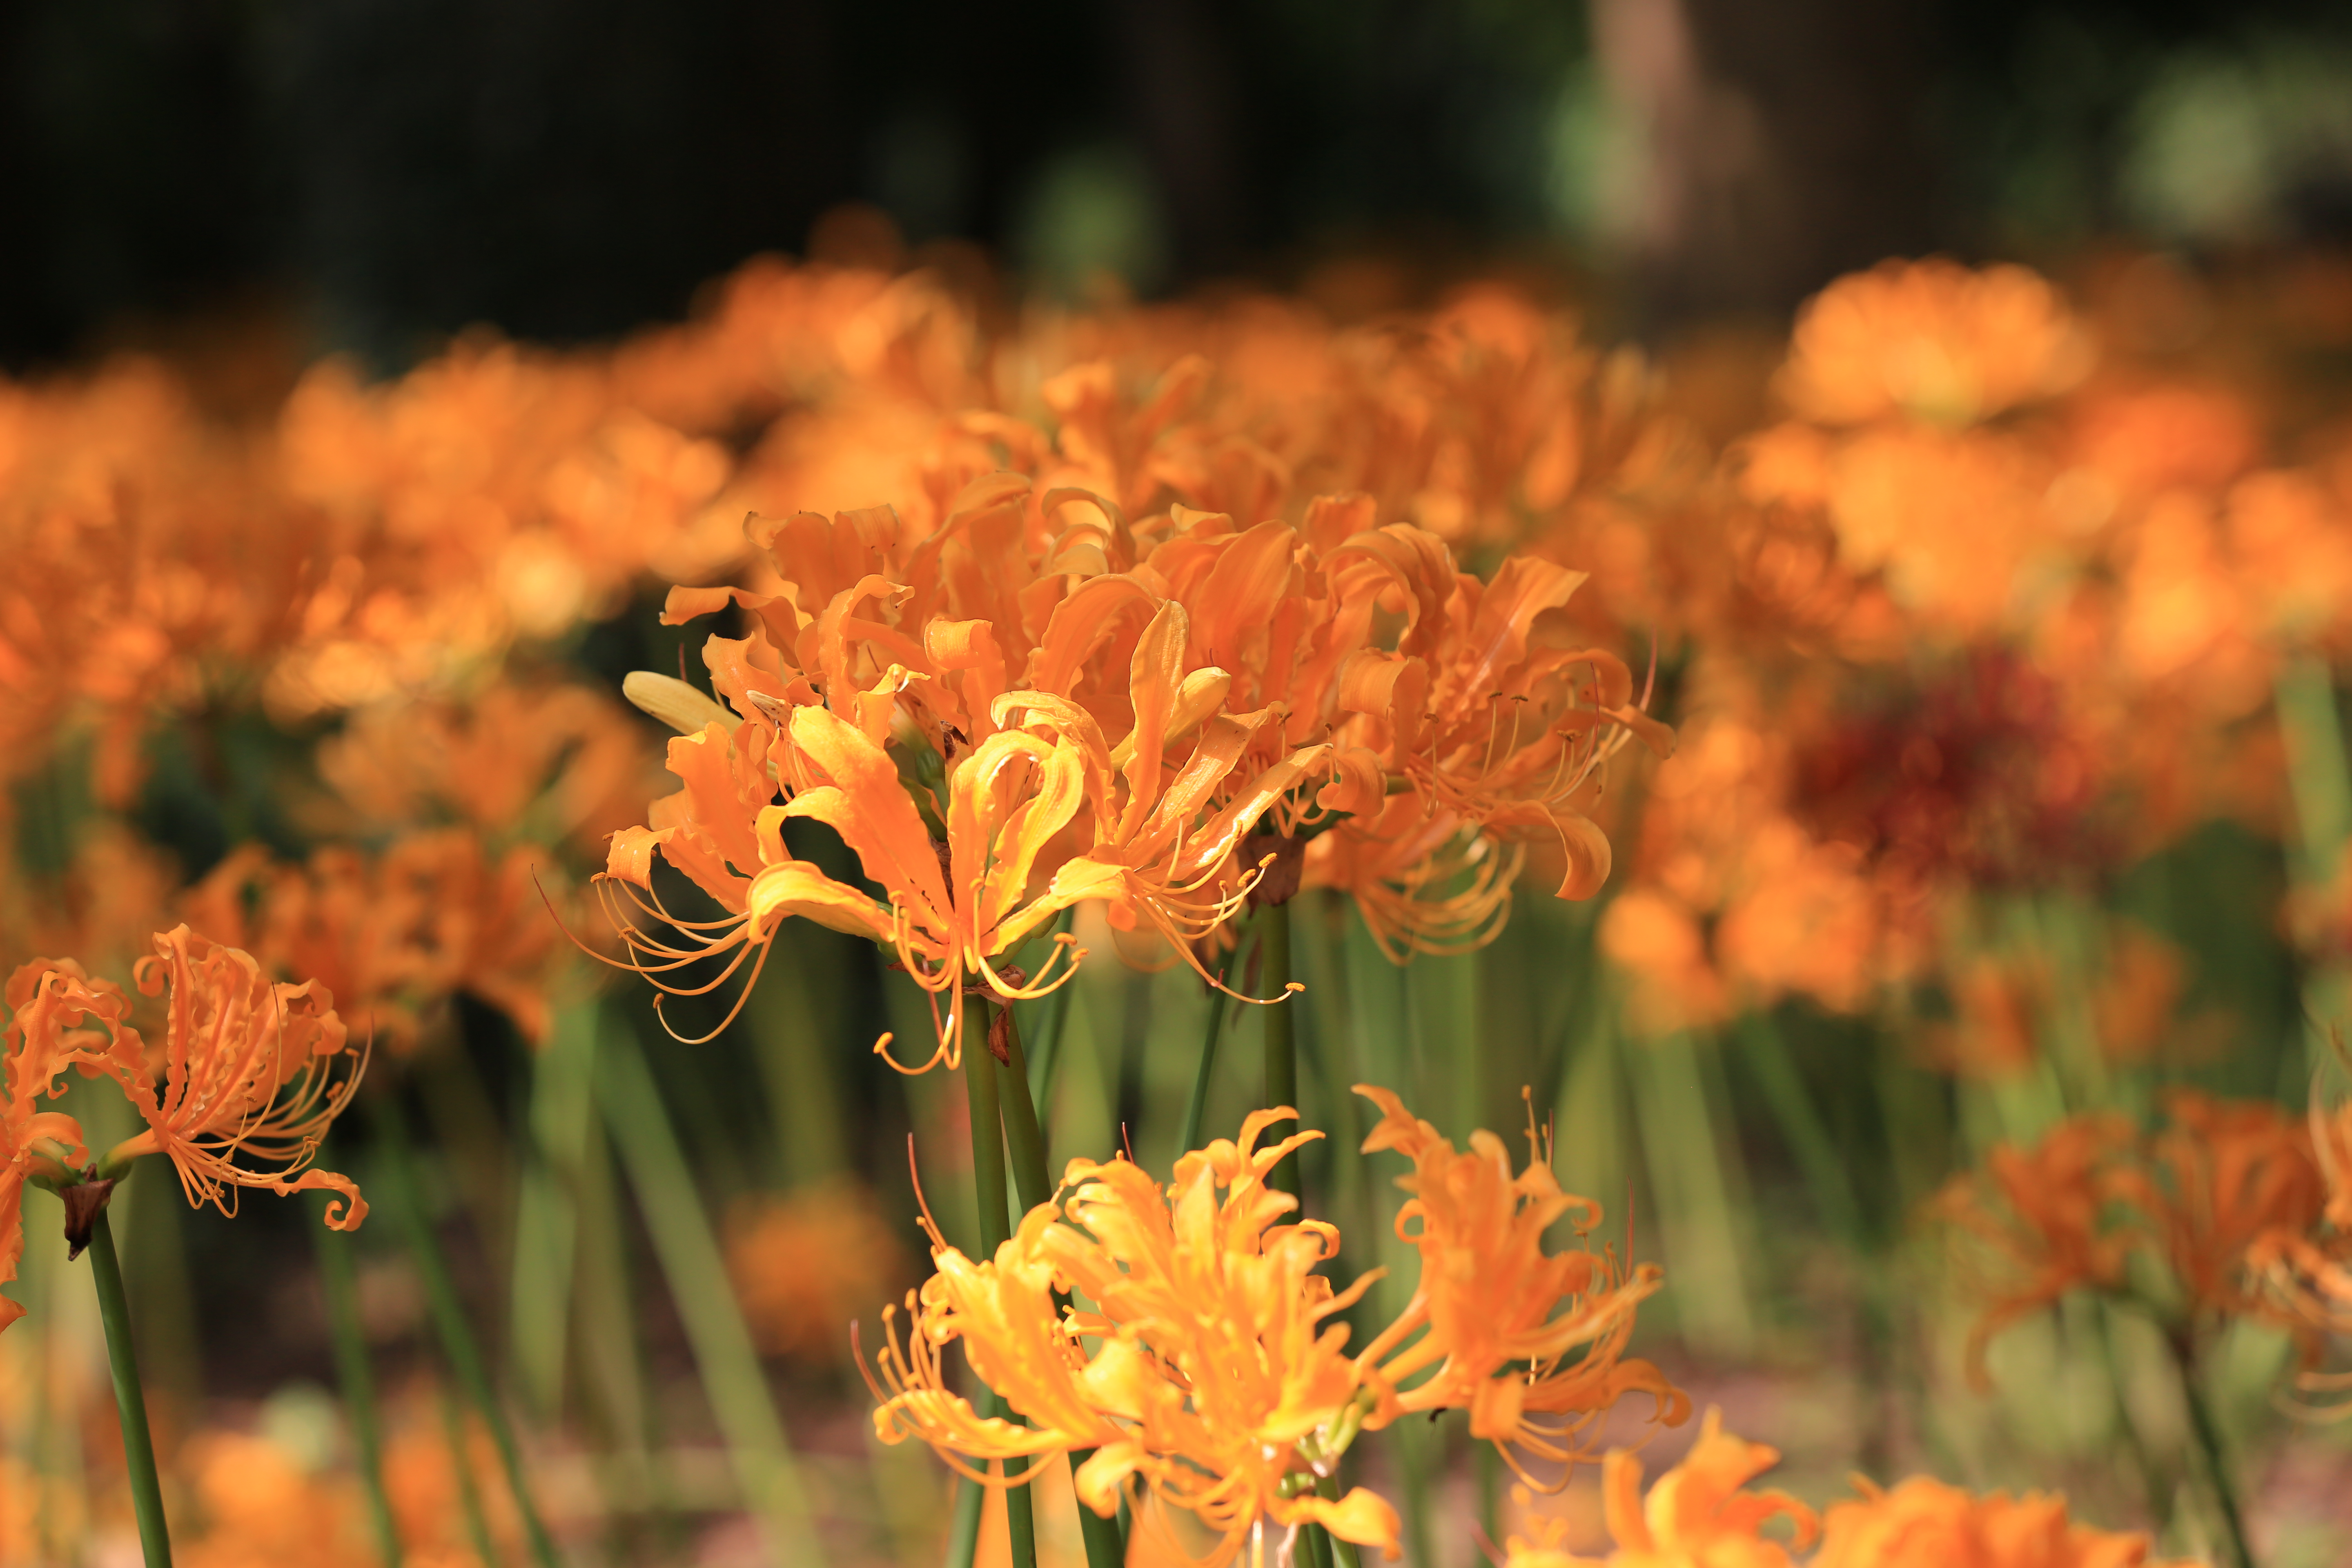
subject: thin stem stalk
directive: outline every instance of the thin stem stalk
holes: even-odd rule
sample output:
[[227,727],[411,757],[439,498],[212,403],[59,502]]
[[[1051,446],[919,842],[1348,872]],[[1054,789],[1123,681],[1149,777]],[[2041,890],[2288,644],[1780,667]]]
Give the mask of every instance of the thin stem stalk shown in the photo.
[[788,1436],[740,1306],[690,1166],[636,1039],[627,1029],[614,1029],[599,1050],[596,1088],[604,1120],[646,1219],[658,1266],[677,1307],[705,1391],[747,1505],[758,1517],[773,1561],[799,1564],[821,1563],[823,1552]]
[[1223,989],[1210,987],[1208,993],[1208,1016],[1194,1077],[1187,1100],[1176,1151],[1178,1157],[1199,1148],[1206,1099],[1213,1075],[1213,1065],[1227,1011],[1227,998]]
[[382,1159],[392,1207],[401,1226],[446,1357],[461,1389],[480,1414],[491,1436],[535,1562],[541,1568],[559,1568],[560,1560],[552,1539],[532,1497],[513,1428],[491,1386],[482,1357],[427,1215],[415,1177],[404,1119],[395,1105],[385,1121]]
[[2164,1336],[2179,1374],[2192,1435],[2202,1458],[2236,1568],[2257,1568],[2218,1423],[2196,1373],[2193,1353],[2184,1332],[2169,1331]]
[[133,1342],[128,1301],[108,1215],[100,1206],[93,1223],[89,1246],[124,1446],[126,1469],[146,1568],[170,1568],[172,1553],[160,1483]]
[[[1266,905],[1258,914],[1263,957],[1263,983],[1267,998],[1264,1039],[1265,1107],[1297,1106],[1298,1098],[1295,1021],[1287,993],[1292,969],[1292,937],[1289,904],[1286,902]],[[1279,1162],[1269,1176],[1272,1187],[1295,1196],[1299,1193],[1298,1161],[1295,1152]],[[1269,1140],[1277,1141],[1297,1131],[1297,1122],[1285,1120],[1268,1129]]]
[[501,1560],[489,1523],[470,1454],[463,1405],[455,1392],[444,1387],[441,1398],[444,1433],[468,1538],[483,1568],[501,1568]]
[[352,1237],[320,1226],[315,1234],[320,1279],[338,1377],[352,1431],[357,1460],[367,1499],[370,1521],[384,1568],[402,1568],[404,1554],[383,1477],[382,1431],[368,1346],[359,1310]]

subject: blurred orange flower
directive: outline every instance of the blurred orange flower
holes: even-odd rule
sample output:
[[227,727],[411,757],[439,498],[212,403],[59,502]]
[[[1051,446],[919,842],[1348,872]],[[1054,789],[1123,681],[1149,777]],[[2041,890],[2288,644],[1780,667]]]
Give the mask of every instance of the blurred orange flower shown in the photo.
[[1971,1379],[1983,1383],[1985,1348],[1998,1332],[2080,1288],[2107,1288],[2120,1283],[2129,1244],[2109,1214],[2115,1173],[2133,1149],[2133,1129],[2118,1115],[2084,1115],[2062,1122],[2029,1150],[2004,1143],[1992,1150],[1983,1172],[1958,1175],[1930,1202],[1930,1215],[1971,1236],[1979,1250],[1961,1256],[1968,1286],[1987,1302],[1969,1335],[1968,1360]]
[[1819,1532],[1815,1512],[1784,1491],[1748,1489],[1748,1483],[1780,1462],[1780,1451],[1764,1445],[1749,1443],[1723,1432],[1720,1411],[1710,1407],[1691,1451],[1643,1495],[1641,1462],[1632,1451],[1613,1450],[1604,1461],[1602,1481],[1607,1522],[1617,1550],[1598,1562],[1569,1559],[1580,1568],[1790,1568],[1790,1549],[1761,1531],[1775,1518],[1790,1521],[1797,1547],[1808,1546]]
[[2167,1125],[2149,1141],[2144,1161],[2110,1173],[2111,1190],[2134,1205],[2151,1228],[2151,1244],[2168,1264],[2190,1315],[2276,1317],[2260,1279],[2250,1266],[2249,1251],[2267,1234],[2305,1235],[2321,1221],[2329,1196],[2308,1126],[2268,1102],[2224,1100],[2193,1089],[2175,1089],[2165,1098]]
[[1913,1477],[1886,1490],[1856,1477],[1863,1498],[1834,1503],[1825,1511],[1822,1550],[1812,1561],[1812,1568],[1906,1568],[1923,1563],[1966,1563],[1983,1568],[2137,1568],[2147,1561],[2151,1542],[2145,1533],[2105,1531],[2070,1521],[2063,1497],[2036,1492],[2015,1498],[2004,1493],[1975,1494],[1927,1477]]
[[2023,268],[2003,265],[1975,270],[1941,258],[1920,261],[1889,260],[1866,272],[1846,276],[1808,301],[1800,313],[1778,390],[1801,416],[1824,425],[1844,426],[1896,416],[1959,427],[2068,390],[2090,371],[2095,353],[2089,337],[2054,286]]
[[1384,1113],[1363,1144],[1365,1153],[1392,1149],[1414,1162],[1414,1173],[1398,1181],[1412,1196],[1397,1215],[1398,1233],[1420,1251],[1422,1269],[1412,1300],[1358,1358],[1394,1386],[1436,1363],[1430,1376],[1394,1395],[1395,1409],[1407,1413],[1465,1407],[1473,1436],[1492,1440],[1523,1482],[1537,1485],[1515,1448],[1565,1469],[1545,1490],[1564,1487],[1577,1459],[1591,1457],[1576,1437],[1630,1392],[1650,1394],[1654,1419],[1675,1426],[1688,1418],[1689,1402],[1653,1363],[1622,1356],[1639,1303],[1661,1288],[1664,1274],[1654,1264],[1627,1269],[1610,1254],[1583,1249],[1548,1255],[1544,1232],[1564,1217],[1581,1237],[1600,1221],[1599,1205],[1561,1191],[1529,1125],[1530,1163],[1515,1175],[1502,1141],[1481,1130],[1460,1152],[1428,1122],[1413,1118],[1392,1091],[1357,1085]]
[[730,1215],[726,1256],[739,1300],[761,1349],[771,1354],[828,1362],[848,1350],[848,1325],[863,1307],[903,1279],[906,1264],[870,1192],[844,1181],[793,1193],[744,1201]]

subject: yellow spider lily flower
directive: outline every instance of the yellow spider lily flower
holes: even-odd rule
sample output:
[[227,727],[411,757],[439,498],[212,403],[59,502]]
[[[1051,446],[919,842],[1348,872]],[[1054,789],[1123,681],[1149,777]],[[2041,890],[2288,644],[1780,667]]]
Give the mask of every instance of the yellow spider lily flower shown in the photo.
[[[1309,1131],[1259,1148],[1267,1128],[1297,1112],[1284,1106],[1248,1116],[1239,1137],[1183,1156],[1165,1189],[1127,1160],[1071,1162],[1056,1201],[1034,1208],[992,1260],[973,1263],[933,1236],[937,1274],[910,1302],[915,1316],[903,1352],[894,1337],[880,1359],[876,1431],[886,1443],[921,1437],[961,1472],[992,1484],[1019,1484],[1041,1465],[995,1479],[974,1468],[978,1461],[1031,1459],[1079,1447],[1097,1450],[1075,1477],[1081,1501],[1107,1517],[1131,1490],[1140,1530],[1169,1531],[1159,1509],[1188,1510],[1222,1540],[1207,1562],[1220,1564],[1267,1532],[1316,1522],[1341,1538],[1398,1555],[1398,1518],[1389,1503],[1360,1488],[1333,1501],[1314,1489],[1367,1420],[1375,1399],[1345,1351],[1347,1326],[1328,1321],[1357,1300],[1375,1274],[1338,1293],[1316,1268],[1337,1254],[1338,1232],[1320,1221],[1282,1222],[1297,1201],[1265,1184],[1283,1156],[1320,1135]],[[983,1418],[945,1386],[940,1352],[960,1341],[973,1368],[1029,1425]],[[1052,1300],[1056,1288],[1077,1293],[1086,1304],[1063,1313]]]

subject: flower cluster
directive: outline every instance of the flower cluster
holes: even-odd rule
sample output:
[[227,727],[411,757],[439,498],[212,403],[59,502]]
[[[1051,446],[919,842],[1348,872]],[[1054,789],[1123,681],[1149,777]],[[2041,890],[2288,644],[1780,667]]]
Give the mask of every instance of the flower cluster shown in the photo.
[[[1579,1559],[1559,1545],[1562,1521],[1509,1542],[1504,1568],[1791,1568],[1804,1550],[1819,1542],[1811,1568],[1906,1568],[1913,1564],[1969,1563],[1986,1568],[2140,1568],[2151,1544],[2143,1534],[2101,1531],[2070,1521],[2064,1498],[2047,1494],[1973,1493],[1927,1477],[1913,1477],[1888,1489],[1857,1479],[1860,1497],[1834,1502],[1822,1514],[1784,1491],[1750,1489],[1749,1484],[1780,1461],[1778,1450],[1724,1432],[1718,1410],[1710,1410],[1692,1450],[1643,1494],[1641,1464],[1630,1451],[1612,1452],[1605,1465],[1605,1518],[1616,1549],[1603,1559]],[[1768,1531],[1785,1523],[1788,1540]]]
[[[2117,1113],[2093,1113],[2067,1119],[2029,1149],[1999,1146],[1983,1172],[1958,1176],[1934,1202],[1934,1213],[1971,1242],[1962,1258],[1986,1306],[1970,1336],[1970,1364],[1980,1378],[1986,1342],[2006,1326],[2077,1289],[2103,1290],[2143,1300],[2184,1337],[2200,1325],[2242,1317],[2270,1322],[2295,1335],[2315,1357],[2333,1326],[2324,1301],[2347,1260],[2342,1128],[2323,1121],[2330,1147],[2323,1158],[2311,1127],[2268,1102],[2220,1100],[2195,1089],[2176,1089],[2166,1098],[2164,1124],[2145,1133]],[[2133,1271],[2135,1255],[2152,1267]]]
[[[1037,994],[1068,974],[1076,949],[1024,974],[1011,957],[1073,904],[1102,903],[1115,931],[1190,958],[1257,893],[1279,900],[1303,884],[1345,889],[1392,952],[1478,941],[1508,905],[1521,838],[1539,835],[1564,857],[1561,897],[1589,897],[1607,875],[1610,846],[1586,811],[1604,762],[1634,734],[1664,749],[1668,733],[1643,712],[1624,660],[1570,636],[1566,612],[1580,575],[1531,557],[1512,558],[1487,583],[1459,570],[1442,539],[1404,523],[1377,527],[1366,497],[1318,500],[1302,526],[1174,510],[1134,523],[1105,495],[998,474],[972,480],[927,536],[887,508],[750,523],[776,589],[673,589],[665,617],[677,623],[732,607],[748,636],[708,637],[703,655],[718,699],[652,671],[631,677],[632,698],[680,731],[668,754],[681,790],[655,805],[651,826],[614,835],[604,881],[669,929],[647,929],[616,908],[637,968],[660,978],[721,953],[731,973],[793,914],[883,942],[946,1008],[933,1060],[958,1061],[967,988],[1003,1001]],[[792,853],[784,828],[806,817],[840,834],[881,898]],[[675,914],[655,887],[656,854],[720,907],[713,920]]]
[[[904,1342],[891,1324],[877,1366],[876,1430],[886,1443],[921,1438],[977,1481],[990,1458],[1027,1462],[1005,1484],[1024,1480],[1055,1454],[1090,1450],[1075,1477],[1081,1501],[1108,1517],[1126,1492],[1153,1506],[1140,1516],[1163,1533],[1153,1509],[1186,1510],[1221,1538],[1220,1563],[1265,1529],[1319,1524],[1339,1538],[1398,1553],[1398,1519],[1388,1502],[1360,1487],[1338,1497],[1318,1492],[1357,1436],[1411,1414],[1466,1407],[1475,1435],[1496,1442],[1518,1468],[1521,1455],[1570,1467],[1587,1454],[1572,1438],[1630,1391],[1650,1394],[1656,1419],[1682,1422],[1689,1405],[1652,1364],[1622,1355],[1638,1304],[1661,1283],[1654,1266],[1628,1272],[1604,1253],[1544,1250],[1545,1229],[1573,1211],[1580,1232],[1599,1221],[1598,1205],[1563,1194],[1540,1162],[1514,1175],[1507,1152],[1486,1132],[1460,1154],[1383,1089],[1362,1088],[1387,1113],[1364,1150],[1398,1149],[1416,1163],[1400,1227],[1416,1221],[1422,1279],[1405,1310],[1357,1352],[1341,1315],[1360,1301],[1375,1274],[1340,1289],[1317,1269],[1338,1256],[1339,1234],[1329,1223],[1289,1216],[1297,1200],[1267,1185],[1268,1173],[1316,1131],[1261,1144],[1288,1106],[1251,1113],[1238,1138],[1183,1155],[1164,1189],[1129,1160],[1071,1162],[1055,1200],[1034,1208],[992,1258],[971,1260],[931,1230],[936,1274],[908,1301]],[[1020,1419],[984,1415],[949,1387],[942,1355],[950,1342]]]

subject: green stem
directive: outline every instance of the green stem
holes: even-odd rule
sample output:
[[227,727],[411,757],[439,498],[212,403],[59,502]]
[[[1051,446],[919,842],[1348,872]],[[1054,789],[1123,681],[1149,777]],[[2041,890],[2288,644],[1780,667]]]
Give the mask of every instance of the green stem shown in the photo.
[[459,1499],[460,1510],[476,1553],[485,1568],[500,1568],[500,1559],[474,1471],[462,1405],[453,1390],[443,1389],[441,1400],[445,1442],[448,1449]]
[[1299,1530],[1300,1556],[1304,1558],[1307,1568],[1333,1568],[1330,1537],[1320,1526],[1310,1522],[1302,1525]]
[[[2296,885],[2309,891],[2323,888],[2330,882],[2352,837],[2352,766],[2348,764],[2331,670],[2325,661],[2306,655],[2288,662],[2277,678],[2273,693],[2287,755],[2287,775],[2296,820],[2299,853],[2290,858],[2289,874]],[[2347,985],[2341,964],[2322,963],[2309,966],[2303,984],[2306,1057],[2297,1079],[2323,1060],[2327,1052],[2326,1023],[2344,1013]]]
[[[1032,1014],[1035,1048],[1027,1070],[1027,1084],[1033,1103],[1050,1104],[1054,1075],[1066,1035],[1072,987],[1067,977],[1035,1005]],[[1048,927],[1044,934],[1047,940],[1066,931],[1071,923],[1071,912],[1066,910]]]
[[339,1381],[352,1427],[361,1477],[366,1490],[371,1522],[384,1568],[401,1568],[404,1555],[383,1477],[382,1432],[368,1346],[359,1311],[352,1237],[320,1226],[315,1236],[324,1301]]
[[[1297,1081],[1294,1014],[1286,994],[1292,969],[1290,908],[1286,902],[1266,905],[1259,913],[1264,994],[1272,999],[1266,1006],[1264,1041],[1265,1107],[1297,1106]],[[1299,1192],[1297,1154],[1286,1155],[1271,1173],[1271,1186],[1296,1196]],[[1275,1123],[1267,1131],[1268,1142],[1277,1142],[1297,1131],[1297,1122],[1288,1121]]]
[[2089,1302],[2105,1370],[2116,1402],[2117,1423],[2123,1446],[2139,1473],[2146,1491],[2149,1516],[2160,1532],[2170,1525],[2173,1487],[2142,1437],[2129,1405],[2126,1379],[2119,1350],[2115,1341],[2107,1300],[2095,1298]]
[[146,1568],[170,1568],[172,1553],[158,1472],[131,1335],[130,1310],[108,1215],[102,1206],[95,1216],[89,1246],[124,1446],[126,1469]]
[[[1355,1543],[1335,1536],[1328,1536],[1328,1545],[1336,1561],[1337,1568],[1360,1568],[1360,1555]],[[1320,1496],[1330,1501],[1338,1501],[1340,1495],[1339,1482],[1336,1473],[1319,1478],[1318,1489]]]
[[[961,1042],[961,1061],[965,1078],[982,1259],[993,1260],[999,1247],[1010,1239],[1005,1151],[997,1062],[987,1043],[994,1008],[983,999],[971,998],[967,1018],[977,1018],[979,1026]],[[1035,1541],[1026,1486],[1006,1489],[1008,1532],[1013,1568],[1035,1568]],[[951,1560],[956,1568],[969,1568],[969,1560]]]
[[558,1568],[561,1559],[531,1495],[514,1431],[490,1385],[484,1363],[427,1215],[415,1173],[404,1118],[394,1101],[381,1143],[392,1208],[403,1231],[445,1354],[460,1386],[489,1429],[535,1561],[542,1568]]
[[1222,988],[1213,986],[1208,989],[1208,1016],[1193,1081],[1187,1100],[1176,1151],[1178,1157],[1199,1148],[1206,1099],[1212,1079],[1213,1064],[1227,1010],[1227,995]]
[[1752,1012],[1739,1022],[1739,1037],[1750,1068],[1828,1228],[1850,1250],[1858,1265],[1867,1252],[1867,1232],[1861,1205],[1845,1165],[1802,1080],[1780,1035],[1769,1016]]
[[760,1521],[772,1561],[797,1564],[819,1564],[823,1554],[787,1436],[686,1156],[635,1037],[627,1028],[615,1028],[602,1041],[596,1083],[600,1106],[644,1215],[658,1265],[677,1310],[705,1391],[746,1503]]
[[[949,1535],[947,1560],[951,1568],[968,1568],[976,1560],[979,1533],[984,1507],[986,1488],[968,1479],[958,1478],[956,1501]],[[983,1415],[991,1413],[976,1403]]]
[[2237,1568],[2256,1568],[2235,1487],[2231,1480],[2220,1427],[2196,1375],[2193,1354],[2183,1331],[2168,1331],[2164,1337],[2179,1377],[2193,1435],[2204,1463]]
[[[1029,1078],[1019,1031],[1009,1020],[1006,1034],[1008,1056],[1001,1100],[1013,1185],[1024,1212],[1052,1200],[1046,1150],[1037,1112],[1028,1092]],[[1117,1521],[1097,1515],[1081,1501],[1076,1511],[1089,1568],[1118,1568],[1126,1556]],[[1074,1487],[1076,1471],[1096,1451],[1091,1448],[1071,1449],[1069,1458]],[[1067,1298],[1056,1293],[1057,1310],[1067,1310]]]
[[531,1063],[528,1144],[520,1151],[509,1297],[509,1362],[531,1413],[551,1424],[561,1416],[564,1373],[570,1355],[571,1306],[580,1247],[579,1187],[584,1147],[594,1117],[593,1081],[599,1009],[593,997],[569,1005],[555,1014],[551,1037]]

